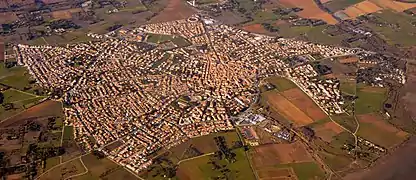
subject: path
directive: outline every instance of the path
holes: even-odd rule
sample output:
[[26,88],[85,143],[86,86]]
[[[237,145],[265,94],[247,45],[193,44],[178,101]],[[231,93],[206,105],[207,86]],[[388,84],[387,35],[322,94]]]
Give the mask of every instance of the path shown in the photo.
[[89,170],[85,165],[81,157],[79,159],[84,168],[85,170],[86,168],[86,171],[82,173],[73,175],[66,178],[64,180],[70,179],[76,177],[81,176],[88,173],[89,171]]

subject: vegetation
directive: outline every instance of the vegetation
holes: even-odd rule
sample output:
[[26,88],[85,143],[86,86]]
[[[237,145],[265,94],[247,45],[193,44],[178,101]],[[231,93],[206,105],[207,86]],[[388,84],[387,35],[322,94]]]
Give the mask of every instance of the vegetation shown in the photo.
[[355,102],[355,113],[358,114],[363,114],[382,111],[383,103],[386,100],[387,96],[387,89],[383,88],[367,87],[364,85],[360,85],[357,89],[357,94],[356,94],[358,98]]
[[290,89],[298,87],[294,84],[294,83],[287,79],[282,77],[270,77],[272,78],[268,78],[266,81],[274,85],[278,91],[284,91]]
[[277,168],[286,168],[288,167],[293,168],[298,180],[302,180],[319,179],[324,179],[325,175],[324,173],[316,163],[312,162],[301,162],[297,163],[281,164],[277,165]]
[[345,9],[350,6],[358,3],[363,1],[365,0],[334,0],[326,3],[324,5],[328,8],[333,12],[335,12],[339,10]]
[[411,46],[416,45],[416,41],[413,41],[416,37],[413,32],[416,32],[416,27],[408,22],[413,22],[415,18],[403,13],[396,13],[390,10],[384,10],[380,13],[374,14],[381,23],[377,24],[370,23],[370,27],[377,32],[383,36],[388,43],[392,45],[399,44],[402,46]]

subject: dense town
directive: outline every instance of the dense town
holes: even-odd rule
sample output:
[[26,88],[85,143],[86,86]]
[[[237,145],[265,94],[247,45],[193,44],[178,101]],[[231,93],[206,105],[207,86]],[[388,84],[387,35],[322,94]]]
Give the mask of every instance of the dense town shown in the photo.
[[[228,26],[209,18],[196,16],[176,21],[144,25],[135,29],[114,31],[108,35],[89,35],[97,38],[93,41],[59,47],[46,45],[40,46],[18,45],[14,47],[19,64],[27,67],[32,75],[40,85],[56,92],[65,104],[66,123],[75,126],[75,138],[86,150],[101,149],[114,161],[137,173],[152,164],[151,155],[162,148],[170,148],[191,138],[225,130],[233,129],[235,124],[230,118],[245,110],[255,101],[258,94],[258,84],[261,79],[272,76],[281,76],[290,80],[309,96],[328,114],[337,114],[345,112],[341,105],[345,103],[339,89],[339,81],[330,79],[324,80],[317,78],[318,73],[309,62],[314,61],[313,55],[325,58],[353,55],[358,53],[363,57],[372,53],[356,49],[351,49],[317,44],[290,39],[277,38],[250,33]],[[187,46],[166,46],[162,49],[159,45],[143,42],[147,34],[154,34],[180,36],[191,44]],[[404,84],[404,73],[398,68],[391,68],[393,78]],[[309,57],[303,64],[290,64],[285,60],[299,56]],[[115,142],[122,142],[121,146],[110,150],[103,148]],[[253,122],[261,121],[261,117],[254,116]],[[128,33],[131,38],[124,38]]]

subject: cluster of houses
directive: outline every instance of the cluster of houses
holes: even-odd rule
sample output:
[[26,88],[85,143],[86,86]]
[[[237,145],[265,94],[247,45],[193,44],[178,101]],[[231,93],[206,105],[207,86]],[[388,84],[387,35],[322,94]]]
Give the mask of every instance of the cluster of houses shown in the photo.
[[[68,105],[65,109],[66,123],[75,126],[75,138],[86,149],[102,149],[111,159],[135,172],[141,171],[152,163],[151,156],[162,148],[171,148],[191,138],[234,128],[230,118],[248,108],[256,100],[259,79],[270,76],[284,76],[293,81],[323,108],[327,113],[338,113],[343,111],[338,105],[343,101],[339,94],[339,84],[334,81],[312,81],[317,72],[309,65],[291,66],[282,59],[310,54],[319,54],[324,57],[352,54],[353,50],[316,44],[289,39],[281,39],[249,33],[229,26],[192,17],[191,21],[187,19],[169,22],[145,25],[137,28],[134,33],[127,31],[123,34],[130,34],[132,38],[111,38],[90,34],[100,39],[94,41],[57,47],[53,46],[37,46],[19,45],[15,47],[19,64],[26,66],[33,77],[44,87],[63,92],[61,99]],[[152,33],[176,36],[181,36],[192,44],[189,46],[167,50],[159,49],[153,44],[147,44],[138,40],[136,35]],[[264,120],[261,116],[248,116],[248,121],[252,124],[258,123]],[[289,132],[276,132],[277,137],[290,139]],[[120,147],[109,150],[104,147],[119,141]]]

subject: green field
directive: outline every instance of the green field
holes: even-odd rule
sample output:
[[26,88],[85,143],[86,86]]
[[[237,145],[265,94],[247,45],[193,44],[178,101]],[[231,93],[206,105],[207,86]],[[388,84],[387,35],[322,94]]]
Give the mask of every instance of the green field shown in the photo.
[[332,12],[336,12],[336,11],[344,9],[350,6],[358,3],[363,1],[365,0],[333,0],[324,4],[325,6],[325,7],[329,8]]
[[[3,94],[4,98],[3,102],[0,107],[0,120],[10,117],[16,114],[17,114],[23,110],[28,108],[34,105],[44,98],[44,97],[32,95],[28,93],[22,92],[18,90],[13,89],[9,89],[2,92],[1,93]],[[6,104],[10,104],[13,106],[12,109],[6,110]]]
[[48,158],[45,162],[45,167],[44,169],[45,171],[59,164],[60,162],[60,157],[58,156],[50,158]]
[[356,84],[355,80],[341,79],[340,82],[340,91],[349,95],[355,95],[356,91]]
[[155,43],[157,44],[169,41],[173,42],[173,43],[179,47],[189,46],[190,44],[187,40],[180,36],[167,35],[161,34],[153,34],[149,33],[146,39],[148,41],[146,42]]
[[72,126],[64,126],[64,129],[63,140],[69,141],[73,139],[74,137],[73,132],[74,134],[74,127]]
[[326,164],[332,169],[336,171],[339,171],[349,166],[352,161],[352,159],[348,158],[348,157],[331,154],[327,152],[323,151],[322,151],[318,153],[320,154],[319,155],[325,163]]
[[357,89],[357,94],[358,98],[355,102],[355,113],[358,114],[363,114],[382,111],[383,103],[387,97],[387,89],[383,88],[371,88],[371,92],[370,90],[366,90],[367,88],[366,86],[360,85],[359,85]]
[[[212,177],[217,177],[223,174],[217,170],[213,170],[212,165],[207,163],[210,161],[210,155],[202,157],[181,163],[179,166],[178,174],[179,178],[184,177],[188,177],[191,179],[208,179]],[[239,148],[232,151],[236,154],[237,161],[233,163],[229,163],[225,160],[217,160],[215,161],[219,166],[225,165],[230,171],[228,174],[229,179],[235,179],[254,180],[255,178],[253,173],[249,165],[243,149]]]
[[47,173],[42,175],[43,176],[36,178],[40,180],[59,179],[65,179],[71,176],[79,174],[86,172],[86,170],[79,159],[76,159],[72,161],[59,166],[55,168]]
[[398,44],[405,46],[412,46],[416,45],[416,41],[415,40],[416,36],[414,32],[416,32],[416,27],[411,24],[416,18],[410,16],[404,13],[397,13],[389,10],[385,10],[380,13],[375,14],[380,20],[380,21],[396,25],[395,27],[391,27],[387,25],[381,26],[374,24],[370,24],[370,27],[378,33],[381,34],[384,39],[391,45]]
[[302,180],[319,179],[323,179],[325,178],[325,174],[324,173],[316,163],[312,162],[299,162],[301,163],[297,163],[281,164],[277,165],[277,168],[286,168],[290,167],[293,168],[298,180]]
[[0,83],[10,86],[17,89],[22,90],[26,87],[30,86],[30,76],[27,70],[23,67],[19,66],[15,66],[10,68],[6,68],[4,63],[0,63]]
[[343,38],[342,36],[331,36],[327,35],[324,31],[327,26],[325,25],[317,26],[313,27],[305,26],[299,26],[291,27],[287,24],[283,24],[285,25],[279,25],[278,27],[279,29],[278,34],[282,36],[288,38],[295,38],[300,36],[304,36],[313,42],[318,43],[334,45],[340,44]]
[[298,87],[294,84],[294,83],[287,79],[282,77],[271,77],[267,79],[266,80],[266,81],[274,85],[278,91],[283,91]]
[[335,115],[331,116],[334,121],[335,121],[347,129],[351,131],[355,131],[355,130],[357,126],[356,122],[355,121],[353,116],[349,116],[345,114],[343,115]]

